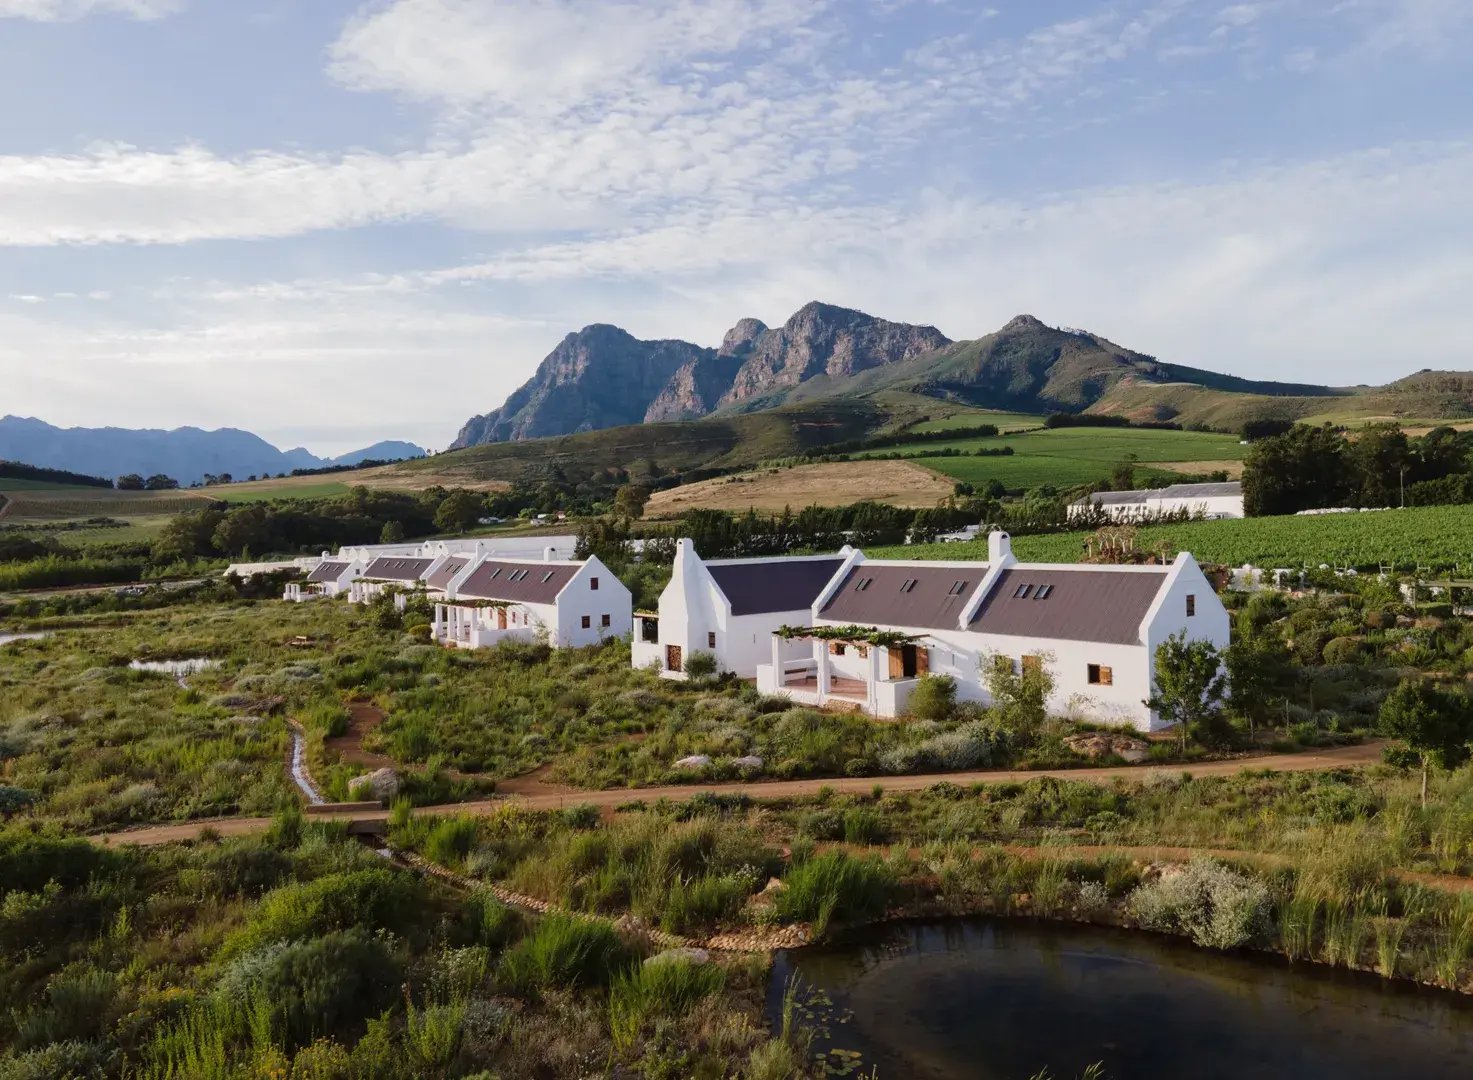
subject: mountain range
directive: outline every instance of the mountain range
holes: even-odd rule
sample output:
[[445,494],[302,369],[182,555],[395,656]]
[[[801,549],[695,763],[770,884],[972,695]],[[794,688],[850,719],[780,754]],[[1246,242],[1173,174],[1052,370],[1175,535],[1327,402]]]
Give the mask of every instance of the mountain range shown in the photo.
[[597,324],[568,335],[542,362],[533,376],[499,408],[465,422],[452,448],[573,434],[627,425],[731,416],[824,399],[861,399],[896,391],[973,406],[1031,412],[1097,412],[1153,421],[1172,420],[1231,428],[1260,415],[1300,418],[1337,409],[1337,400],[1389,395],[1388,415],[1408,415],[1406,408],[1427,408],[1420,416],[1473,416],[1473,375],[1428,372],[1385,388],[1328,386],[1254,380],[1161,361],[1085,330],[1053,327],[1030,315],[1020,315],[993,333],[972,340],[952,341],[933,326],[892,322],[850,309],[817,302],[805,305],[778,328],[749,317],[738,322],[715,349],[679,340],[644,341],[613,325]]
[[204,475],[228,473],[238,480],[251,475],[273,475],[304,469],[357,464],[366,460],[395,460],[425,456],[426,451],[410,442],[384,441],[334,458],[321,458],[300,447],[283,451],[250,432],[229,428],[208,431],[192,427],[174,429],[60,428],[34,418],[0,416],[0,459],[110,478],[132,473],[147,476],[163,473],[187,485],[203,479]]

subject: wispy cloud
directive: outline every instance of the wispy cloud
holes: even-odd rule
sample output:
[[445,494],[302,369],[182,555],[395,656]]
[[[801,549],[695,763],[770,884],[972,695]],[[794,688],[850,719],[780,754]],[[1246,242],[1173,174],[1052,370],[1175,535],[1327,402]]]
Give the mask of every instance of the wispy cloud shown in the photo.
[[93,14],[119,14],[142,20],[158,19],[176,13],[184,8],[186,0],[0,0],[0,19],[15,18],[46,22],[63,22],[76,20]]

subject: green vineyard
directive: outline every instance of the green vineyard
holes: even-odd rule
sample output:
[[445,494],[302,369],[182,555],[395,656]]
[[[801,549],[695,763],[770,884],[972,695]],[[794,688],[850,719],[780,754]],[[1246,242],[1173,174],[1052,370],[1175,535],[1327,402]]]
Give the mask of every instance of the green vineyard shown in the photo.
[[[1192,522],[1140,527],[1137,544],[1148,551],[1164,543],[1169,551],[1188,550],[1201,562],[1238,566],[1249,564],[1266,568],[1329,565],[1367,570],[1389,565],[1401,569],[1459,570],[1473,575],[1473,505],[1398,509],[1361,513]],[[1083,556],[1086,533],[1016,537],[1013,548],[1021,560],[1043,562],[1076,562]],[[904,558],[955,559],[986,559],[986,542],[920,545],[889,548],[870,554]]]

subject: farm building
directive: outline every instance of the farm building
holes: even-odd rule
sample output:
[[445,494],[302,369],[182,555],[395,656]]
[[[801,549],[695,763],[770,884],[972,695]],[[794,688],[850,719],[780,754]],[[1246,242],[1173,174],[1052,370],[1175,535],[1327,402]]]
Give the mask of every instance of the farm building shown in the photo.
[[1234,519],[1244,517],[1242,487],[1240,482],[1216,482],[1212,483],[1172,485],[1164,488],[1133,491],[1097,492],[1077,500],[1067,508],[1071,518],[1087,515],[1094,509],[1120,522],[1146,521],[1170,514],[1184,513],[1208,519]]
[[806,622],[812,603],[845,561],[850,549],[834,556],[702,560],[689,539],[678,540],[671,582],[661,594],[658,613],[641,612],[637,615],[632,650],[635,667],[656,667],[667,678],[685,679],[686,661],[697,652],[713,655],[718,669],[746,678],[755,678],[758,664],[772,657],[772,633],[784,625]]
[[369,562],[363,571],[349,586],[349,599],[353,604],[368,604],[386,592],[421,589],[423,580],[437,564],[444,561],[446,556],[434,557],[378,557]]
[[632,596],[627,587],[596,557],[584,561],[560,560],[549,549],[543,559],[513,559],[491,554],[468,562],[438,589],[443,598],[434,603],[433,636],[436,642],[463,648],[487,647],[508,640],[534,641],[543,635],[553,647],[579,647],[630,635]]
[[1229,641],[1229,616],[1190,553],[1181,553],[1170,566],[1035,564],[1017,562],[1006,533],[992,532],[987,562],[871,560],[853,551],[818,596],[803,627],[771,635],[771,657],[757,668],[758,689],[809,704],[855,706],[882,718],[903,715],[919,679],[926,674],[949,675],[956,681],[959,699],[989,703],[982,666],[1003,657],[1019,673],[1033,666],[1045,666],[1055,682],[1047,707],[1054,713],[1148,730],[1159,727],[1159,719],[1145,703],[1152,693],[1156,649],[1174,633],[1225,648]]

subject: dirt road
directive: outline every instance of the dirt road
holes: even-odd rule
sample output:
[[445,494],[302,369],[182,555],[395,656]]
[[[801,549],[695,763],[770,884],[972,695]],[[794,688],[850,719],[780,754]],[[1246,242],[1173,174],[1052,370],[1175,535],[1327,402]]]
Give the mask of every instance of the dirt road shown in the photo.
[[[1185,770],[1180,766],[1129,766],[1052,770],[979,771],[897,776],[677,785],[529,795],[420,808],[419,814],[484,814],[512,802],[535,809],[555,809],[584,803],[602,808],[662,798],[685,800],[699,793],[747,795],[754,799],[780,799],[814,794],[823,787],[846,793],[868,793],[878,784],[888,791],[917,791],[945,781],[965,787],[977,783],[1007,783],[1047,777],[1105,784],[1118,779],[1141,780],[1153,774],[1173,775],[1186,771],[1197,777],[1231,775],[1245,769],[1285,772],[1324,771],[1369,764],[1381,760],[1380,741],[1329,750],[1205,762]],[[133,845],[149,846],[195,839],[207,828],[224,837],[264,832],[272,819],[261,817],[234,817],[151,827],[98,835],[93,838],[106,846]],[[312,818],[367,823],[387,820],[387,810],[313,813]]]

